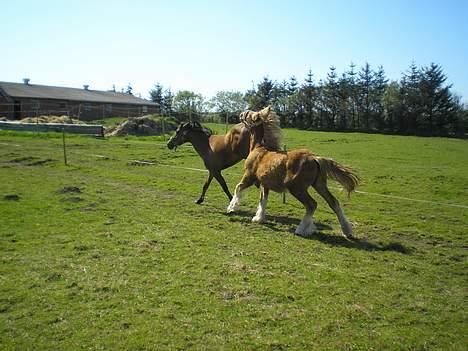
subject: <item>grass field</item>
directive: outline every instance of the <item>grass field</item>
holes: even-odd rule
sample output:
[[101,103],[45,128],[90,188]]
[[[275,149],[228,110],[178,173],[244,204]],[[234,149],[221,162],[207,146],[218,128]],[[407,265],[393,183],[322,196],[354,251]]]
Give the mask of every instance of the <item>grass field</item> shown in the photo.
[[[321,232],[306,239],[293,234],[305,210],[288,194],[284,205],[280,194],[271,194],[265,225],[251,224],[259,194],[254,186],[247,192],[240,214],[225,215],[228,199],[214,181],[202,206],[195,204],[206,176],[202,162],[189,145],[172,152],[165,148],[163,137],[102,139],[67,135],[68,166],[64,166],[61,135],[0,133],[0,349],[5,350],[310,350],[465,350],[468,344],[467,315],[468,143],[461,140],[285,130],[287,148],[308,147],[316,153],[355,167],[364,181],[350,200],[331,183],[355,229],[356,242],[343,239],[335,216],[318,196],[319,206],[314,218]],[[231,190],[242,175],[242,163],[224,172]],[[140,166],[135,160],[147,160],[155,165]],[[224,132],[224,126],[210,125],[215,131]]]

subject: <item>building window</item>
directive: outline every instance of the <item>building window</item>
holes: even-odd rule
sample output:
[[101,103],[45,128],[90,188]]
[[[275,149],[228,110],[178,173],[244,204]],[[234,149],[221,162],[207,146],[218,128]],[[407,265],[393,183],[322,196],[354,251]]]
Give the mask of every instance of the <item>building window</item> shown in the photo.
[[108,114],[112,113],[112,104],[105,104],[104,106],[104,110],[106,114]]
[[147,113],[148,111],[148,107],[146,106],[142,106],[142,111],[143,113]]
[[59,108],[64,110],[67,109],[67,103],[65,102],[60,102],[59,104]]
[[90,112],[92,111],[92,107],[90,103],[83,103],[83,112]]
[[38,100],[31,100],[31,108],[32,110],[36,110],[40,109],[40,101]]

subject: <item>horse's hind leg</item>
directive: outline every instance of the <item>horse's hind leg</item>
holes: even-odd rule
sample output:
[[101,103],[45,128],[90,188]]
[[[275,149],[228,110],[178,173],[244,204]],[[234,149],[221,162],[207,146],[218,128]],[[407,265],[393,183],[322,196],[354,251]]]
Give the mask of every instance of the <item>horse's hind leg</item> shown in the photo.
[[255,180],[255,177],[249,174],[244,174],[243,178],[242,178],[240,183],[236,186],[234,195],[227,208],[227,213],[231,213],[236,211],[239,209],[242,193],[244,190],[254,184]]
[[213,175],[221,186],[223,190],[227,196],[229,200],[232,200],[232,196],[226,183],[220,171],[218,172],[214,172],[214,174]]
[[348,237],[352,237],[352,225],[347,219],[343,212],[339,202],[330,192],[327,186],[327,180],[322,176],[320,174],[313,186],[318,193],[324,198],[330,207],[336,214],[341,226],[344,236]]
[[202,192],[202,193],[199,198],[196,202],[198,204],[199,204],[203,203],[205,196],[206,192],[208,189],[211,182],[213,178],[213,174],[210,172],[208,177],[203,187]]
[[304,205],[306,209],[306,212],[302,220],[299,225],[296,229],[295,234],[303,236],[308,236],[312,234],[316,231],[316,227],[312,220],[312,217],[317,207],[317,202],[310,196],[305,187],[290,187],[289,189],[290,193]]
[[269,190],[268,188],[262,187],[261,190],[260,202],[259,203],[256,214],[252,219],[252,222],[261,223],[265,220],[266,205],[267,205]]

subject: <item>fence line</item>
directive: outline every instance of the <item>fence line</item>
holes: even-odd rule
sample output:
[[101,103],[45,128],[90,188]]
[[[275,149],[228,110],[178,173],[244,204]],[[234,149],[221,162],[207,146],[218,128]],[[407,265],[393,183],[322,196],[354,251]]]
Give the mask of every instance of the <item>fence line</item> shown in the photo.
[[[453,207],[457,208],[468,209],[468,205],[448,203],[444,202],[440,202],[427,200],[417,199],[406,197],[368,192],[356,190],[355,193],[359,194],[375,196],[391,199],[408,201],[415,202],[426,203],[439,206]],[[156,163],[144,161],[145,164],[150,165],[161,166],[169,168],[200,172],[207,173],[209,170],[190,167],[179,166],[160,163]],[[78,152],[74,153],[84,156],[94,156],[92,155]],[[94,155],[101,158],[106,158],[109,156],[99,155]],[[342,188],[336,187],[330,187],[336,190],[342,190]],[[113,160],[126,161],[118,158],[113,157]],[[228,172],[224,172],[225,175],[233,175],[233,173]],[[140,160],[129,160],[126,162],[137,162]],[[239,179],[242,175],[238,173]]]
[[[375,196],[389,199],[407,201],[419,203],[423,203],[440,206],[451,207],[455,208],[468,209],[468,205],[434,201],[428,200],[418,199],[394,195],[376,193],[357,190],[354,192],[357,194]],[[152,164],[156,166],[161,166],[169,168],[200,172],[206,173],[209,172],[205,169],[203,169],[172,165],[159,163],[155,163],[144,161],[146,165],[147,164]],[[87,157],[107,158],[119,161],[126,161],[122,159],[115,157],[111,157],[103,155],[93,154],[88,154],[75,151],[71,151],[75,154]],[[0,144],[5,145],[9,145],[18,147],[21,145],[4,143],[0,143]],[[128,160],[126,162],[137,162],[140,160]],[[224,172],[224,174],[233,175],[232,173],[228,172]],[[165,146],[165,144],[156,144],[159,146]],[[341,188],[333,187],[333,189],[337,189],[341,190]],[[240,173],[238,176],[241,177]]]

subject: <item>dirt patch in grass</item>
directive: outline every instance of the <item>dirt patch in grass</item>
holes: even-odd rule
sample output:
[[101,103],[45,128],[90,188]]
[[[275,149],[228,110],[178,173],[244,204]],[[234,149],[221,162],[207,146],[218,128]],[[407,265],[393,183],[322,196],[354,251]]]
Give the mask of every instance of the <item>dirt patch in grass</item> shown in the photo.
[[62,200],[64,202],[74,203],[78,203],[84,201],[84,199],[80,197],[76,196],[74,197],[69,197]]
[[56,161],[54,160],[49,158],[43,159],[41,159],[37,157],[30,156],[28,157],[23,157],[11,159],[9,162],[15,164],[27,166],[40,166]]
[[20,196],[16,194],[10,194],[6,195],[2,198],[6,201],[18,201],[20,200]]
[[78,193],[82,193],[81,189],[79,187],[73,186],[66,186],[61,189],[60,189],[56,192],[59,194]]

